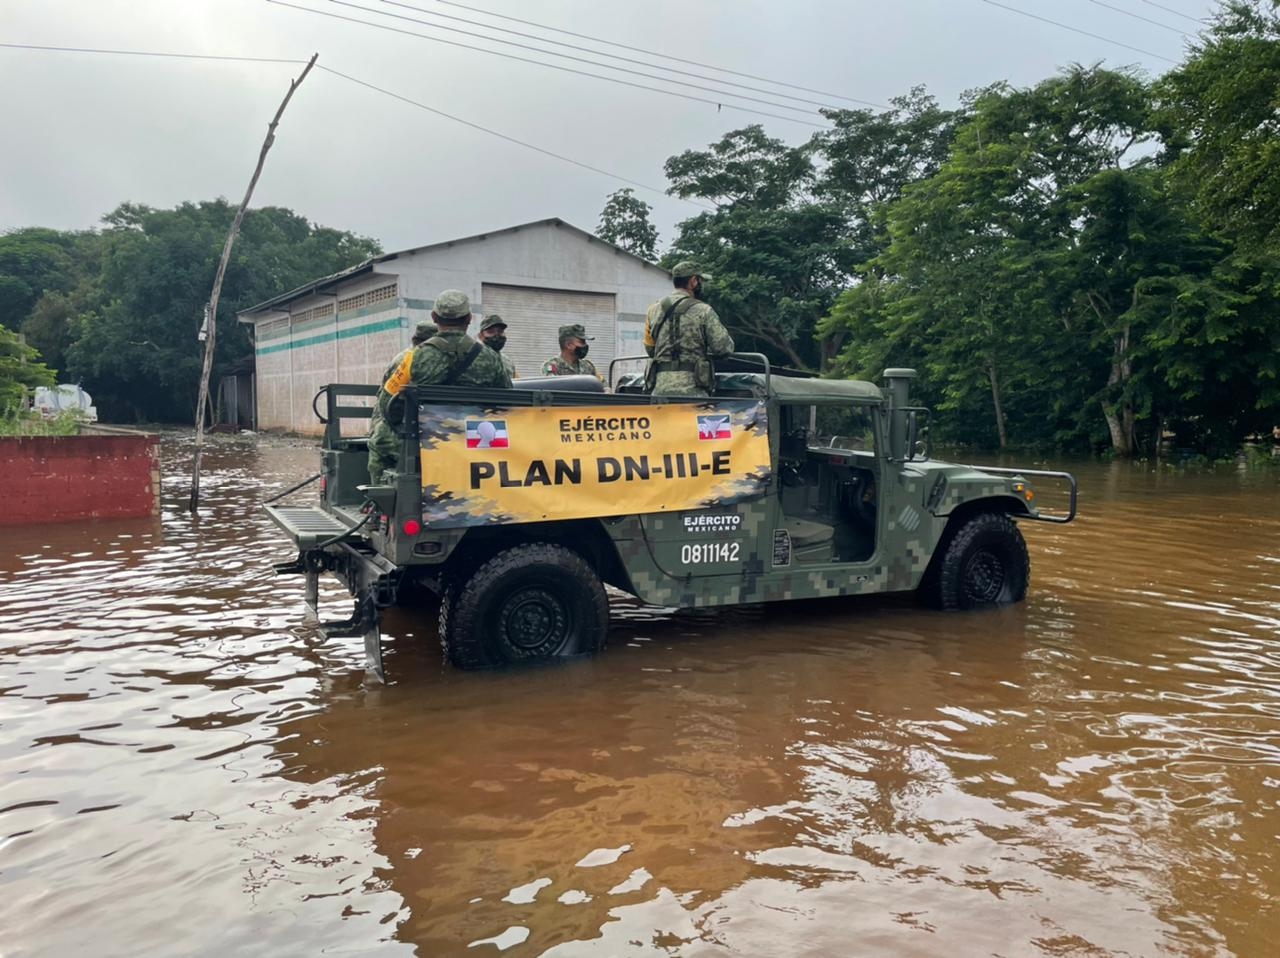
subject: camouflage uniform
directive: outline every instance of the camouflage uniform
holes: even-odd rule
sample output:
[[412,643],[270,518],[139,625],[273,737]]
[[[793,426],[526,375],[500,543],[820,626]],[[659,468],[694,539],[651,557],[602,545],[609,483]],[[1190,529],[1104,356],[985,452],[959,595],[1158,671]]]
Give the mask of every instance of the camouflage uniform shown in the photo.
[[557,356],[545,362],[542,367],[541,372],[543,376],[578,375],[592,375],[602,380],[603,378],[594,365],[591,360],[583,358],[575,364],[566,362],[563,357]]
[[[386,412],[392,397],[385,389],[380,387],[370,417],[369,440],[371,477],[376,482],[373,471],[376,466],[379,477],[382,470],[392,463],[382,461],[381,455],[375,463],[372,451],[375,447],[382,449],[395,445],[396,440],[391,429],[385,422]],[[413,345],[401,351],[386,368],[379,382],[385,384],[416,347],[438,333],[438,327],[432,322],[424,321],[417,324],[412,339]]]
[[[514,362],[506,353],[494,348],[487,340],[481,337],[481,341],[498,354],[506,371],[513,381],[519,378]],[[500,326],[504,331],[508,325],[496,314],[487,315],[481,323],[479,329],[481,333],[495,326]]]
[[[560,355],[551,358],[544,363],[541,370],[542,376],[581,375],[592,375],[603,382],[603,378],[591,361],[585,358],[572,362],[567,361]],[[559,327],[559,341],[563,351],[566,341],[573,338],[582,339],[585,343],[592,338],[586,336],[585,326],[578,324],[571,324]]]
[[[713,359],[729,355],[734,349],[734,342],[712,307],[692,296],[686,289],[679,289],[648,308],[646,315],[644,342],[646,353],[652,357],[646,379],[655,394],[677,396],[707,396],[714,384]],[[703,276],[694,263],[682,262],[675,267],[672,277]]]
[[[407,386],[419,387],[443,383],[455,369],[467,361],[473,347],[480,346],[469,366],[452,380],[452,385],[486,387],[511,388],[512,381],[497,353],[477,342],[460,329],[443,330],[408,353],[385,380],[379,394],[379,404],[386,393],[382,422],[369,438],[369,466],[371,481],[377,484],[385,470],[394,468],[398,460],[400,441],[384,418],[391,401]],[[458,320],[470,314],[469,300],[462,292],[447,289],[437,297],[433,314],[444,320]]]

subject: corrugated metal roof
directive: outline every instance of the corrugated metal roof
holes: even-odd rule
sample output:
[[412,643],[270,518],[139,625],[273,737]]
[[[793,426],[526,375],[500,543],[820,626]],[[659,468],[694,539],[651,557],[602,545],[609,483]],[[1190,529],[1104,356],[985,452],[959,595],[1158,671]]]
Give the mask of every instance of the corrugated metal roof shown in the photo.
[[376,264],[393,260],[399,257],[456,245],[460,243],[483,240],[493,236],[516,232],[533,227],[547,225],[562,227],[586,237],[589,241],[599,243],[633,259],[669,278],[669,274],[656,265],[593,234],[558,218],[553,217],[413,248],[380,255],[332,275],[320,278],[237,313],[241,322],[251,322],[254,314],[274,309],[280,305],[346,281],[365,272],[370,272]]

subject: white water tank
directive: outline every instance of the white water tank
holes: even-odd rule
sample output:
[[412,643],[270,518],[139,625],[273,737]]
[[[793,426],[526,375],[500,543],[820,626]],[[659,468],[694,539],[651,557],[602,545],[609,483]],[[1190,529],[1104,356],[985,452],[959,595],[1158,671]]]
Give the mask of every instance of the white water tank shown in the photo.
[[88,421],[97,421],[97,412],[90,395],[77,384],[60,384],[53,387],[37,387],[34,393],[33,409],[46,418],[51,418],[61,411],[72,410],[79,410]]

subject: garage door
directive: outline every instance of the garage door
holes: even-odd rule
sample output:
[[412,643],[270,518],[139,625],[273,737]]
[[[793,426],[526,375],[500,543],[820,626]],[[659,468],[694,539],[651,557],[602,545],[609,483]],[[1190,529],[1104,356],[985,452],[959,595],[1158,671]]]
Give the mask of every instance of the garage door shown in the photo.
[[[482,283],[482,311],[485,315],[497,313],[508,323],[506,352],[514,362],[521,378],[529,378],[539,375],[542,364],[559,353],[558,330],[560,326],[577,323],[586,326],[587,335],[593,337],[589,357],[596,365],[602,375],[607,377],[609,361],[617,354],[617,320],[615,298],[613,293],[591,293]],[[477,322],[472,328],[473,335],[478,329]]]

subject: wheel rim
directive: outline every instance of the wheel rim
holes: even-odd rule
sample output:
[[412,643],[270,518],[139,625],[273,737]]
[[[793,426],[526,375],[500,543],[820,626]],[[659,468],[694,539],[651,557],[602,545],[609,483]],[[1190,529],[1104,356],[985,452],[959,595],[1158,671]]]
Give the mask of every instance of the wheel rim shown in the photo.
[[990,603],[998,601],[1004,589],[1007,577],[1005,564],[999,556],[993,552],[984,549],[973,554],[966,563],[962,578],[962,589],[967,600],[974,603]]
[[500,612],[499,625],[503,637],[510,646],[527,655],[550,654],[562,644],[569,630],[569,616],[563,602],[551,592],[542,588],[532,587],[518,591],[507,599]]

